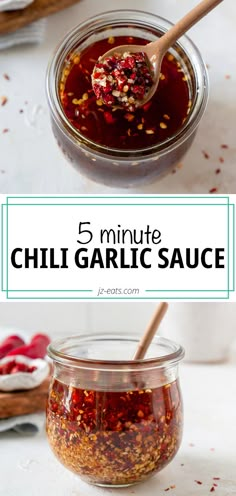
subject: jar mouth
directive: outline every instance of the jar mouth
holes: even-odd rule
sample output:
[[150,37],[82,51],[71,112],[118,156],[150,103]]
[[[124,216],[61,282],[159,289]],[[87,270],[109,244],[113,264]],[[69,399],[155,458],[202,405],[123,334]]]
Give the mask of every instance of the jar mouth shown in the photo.
[[164,18],[144,11],[126,9],[104,12],[98,16],[89,18],[69,32],[58,47],[48,68],[46,84],[47,95],[50,108],[53,116],[56,121],[64,125],[64,132],[67,131],[70,139],[74,142],[78,142],[86,149],[102,155],[116,157],[120,159],[132,158],[137,158],[141,157],[144,161],[146,156],[148,160],[152,154],[157,153],[160,155],[170,152],[186,140],[195,130],[205,110],[208,98],[208,77],[205,65],[199,51],[192,41],[185,35],[174,45],[173,50],[181,52],[189,65],[195,86],[194,91],[192,108],[185,122],[179,130],[172,136],[158,144],[136,150],[111,148],[95,142],[82,135],[79,130],[74,127],[67,118],[61,104],[58,90],[61,71],[67,55],[74,49],[85,36],[94,36],[94,33],[117,28],[122,25],[131,26],[148,30],[150,34],[156,32],[165,33],[173,24]]
[[[130,335],[105,333],[100,334],[88,334],[76,335],[56,340],[51,343],[48,347],[48,355],[55,361],[62,364],[80,368],[93,369],[126,369],[135,370],[140,369],[144,370],[146,369],[160,367],[177,364],[184,356],[184,350],[182,346],[169,339],[158,336],[155,336],[151,344],[146,358],[141,360],[123,359],[106,359],[98,356],[106,347],[106,351],[110,357],[112,348],[117,353],[117,346],[121,344],[121,354],[125,350],[132,357],[139,341],[139,337]],[[90,357],[91,352],[95,354]]]

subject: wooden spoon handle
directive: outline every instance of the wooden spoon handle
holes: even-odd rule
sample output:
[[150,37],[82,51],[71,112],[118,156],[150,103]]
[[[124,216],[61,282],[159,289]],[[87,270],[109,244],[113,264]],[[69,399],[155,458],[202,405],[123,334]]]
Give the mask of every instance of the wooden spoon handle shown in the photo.
[[35,0],[33,3],[24,9],[0,13],[0,34],[4,34],[15,31],[20,28],[24,27],[24,26],[41,18],[46,17],[50,15],[68,7],[74,4],[78,3],[79,0]]
[[133,358],[134,360],[143,359],[150,344],[168,308],[168,304],[165,302],[161,302],[163,303],[160,303],[155,312],[145,332],[138,345],[137,349]]
[[205,16],[219,4],[224,0],[203,0],[194,8],[188,13],[179,21],[164,35],[158,40],[158,50],[164,53],[187,31],[200,20]]

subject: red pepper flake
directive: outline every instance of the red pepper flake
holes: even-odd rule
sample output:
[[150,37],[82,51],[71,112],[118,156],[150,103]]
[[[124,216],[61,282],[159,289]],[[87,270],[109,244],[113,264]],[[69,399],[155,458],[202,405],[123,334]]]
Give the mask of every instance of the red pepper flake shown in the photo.
[[24,111],[25,110],[21,109],[19,111],[20,114],[24,113]]
[[3,74],[4,79],[8,80],[9,82],[10,78],[9,75],[5,73],[6,74]]
[[116,120],[113,116],[111,112],[106,111],[105,113],[104,111],[104,117],[107,123],[109,124],[113,124],[117,121]]
[[172,485],[171,484],[170,489],[175,489],[176,487],[176,485]]
[[202,485],[202,482],[198,480],[195,480],[195,481],[198,485]]
[[8,98],[6,96],[2,96],[0,99],[1,103],[1,106],[7,105],[5,104],[8,102]]
[[[211,188],[209,191],[209,193],[211,193],[212,194],[217,192],[218,190],[218,188],[214,187],[215,188]],[[211,448],[211,451],[214,451],[214,448]]]
[[145,53],[141,52],[132,53],[127,52],[123,53],[115,53],[111,56],[104,59],[99,58],[98,63],[95,64],[92,75],[92,86],[97,99],[102,100],[104,104],[111,106],[120,106],[133,112],[146,95],[153,84],[152,76],[147,61]]
[[2,133],[4,134],[9,132],[9,130],[10,129],[6,128],[4,129],[3,129]]
[[210,492],[214,492],[215,491],[215,487],[213,485],[210,490]]
[[213,477],[213,480],[220,480],[220,477]]
[[219,161],[220,163],[224,163],[224,158],[223,157],[219,157]]
[[210,158],[209,154],[205,151],[202,151],[203,155],[205,159],[209,159]]
[[215,170],[216,175],[217,174],[221,173],[221,169],[219,168]]
[[227,149],[230,147],[226,144],[222,144],[221,147],[223,149]]
[[225,79],[227,79],[227,80],[231,79],[231,75],[227,74],[226,76],[225,74]]
[[214,483],[213,484],[214,487],[218,487],[218,484]]
[[165,492],[170,490],[170,487],[167,488],[163,490],[165,491]]

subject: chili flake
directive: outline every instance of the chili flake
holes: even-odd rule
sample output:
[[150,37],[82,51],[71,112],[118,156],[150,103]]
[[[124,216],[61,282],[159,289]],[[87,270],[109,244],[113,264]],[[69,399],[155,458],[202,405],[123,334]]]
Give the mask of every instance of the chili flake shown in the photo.
[[230,147],[226,144],[222,144],[221,147],[223,149],[227,149]]
[[[209,193],[211,193],[212,194],[217,192],[218,190],[218,188],[214,187],[215,188],[211,188],[209,191]],[[214,447],[213,450],[211,447],[210,451],[214,451]]]
[[198,485],[202,485],[202,482],[198,480],[195,480],[195,481]]
[[6,74],[3,74],[4,79],[8,80],[9,82],[10,78],[9,75],[5,73]]
[[219,157],[219,161],[220,163],[224,163],[224,158],[223,157]]
[[3,129],[2,133],[4,134],[9,132],[9,130],[10,129],[6,128],[4,129]]
[[97,98],[102,100],[107,106],[116,106],[126,108],[132,112],[146,96],[153,84],[153,80],[145,54],[141,52],[134,53],[126,52],[124,54],[116,53],[109,57],[106,57],[104,60],[100,57],[94,67],[92,75],[92,84],[94,92]]
[[209,154],[205,151],[202,151],[203,155],[205,159],[209,159],[210,158]]
[[216,169],[215,173],[217,174],[221,173],[221,169],[219,168],[217,169]]
[[215,487],[213,485],[210,490],[210,492],[214,492],[215,491]]
[[5,104],[8,102],[8,98],[6,96],[2,96],[0,99],[1,103],[1,106],[7,105]]

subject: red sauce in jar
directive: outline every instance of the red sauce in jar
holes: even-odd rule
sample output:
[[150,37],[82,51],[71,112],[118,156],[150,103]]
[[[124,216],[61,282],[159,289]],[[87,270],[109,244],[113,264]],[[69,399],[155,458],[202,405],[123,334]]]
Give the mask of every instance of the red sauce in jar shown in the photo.
[[130,112],[124,109],[112,109],[96,97],[92,88],[91,75],[98,58],[112,47],[125,44],[145,44],[149,41],[140,38],[120,36],[97,41],[79,54],[75,53],[68,55],[62,74],[59,91],[62,106],[65,114],[73,127],[79,130],[82,135],[96,143],[111,148],[136,150],[150,147],[162,142],[171,137],[181,128],[186,119],[191,107],[191,102],[189,98],[189,91],[187,78],[179,62],[169,53],[164,57],[159,84],[156,92],[150,101],[142,107]]
[[182,434],[182,404],[178,381],[153,389],[139,389],[118,392],[85,390],[69,386],[54,379],[50,391],[47,412],[47,432],[52,449],[61,462],[68,468],[89,482],[100,484],[123,485],[140,481],[164,467],[174,456],[178,450]]

